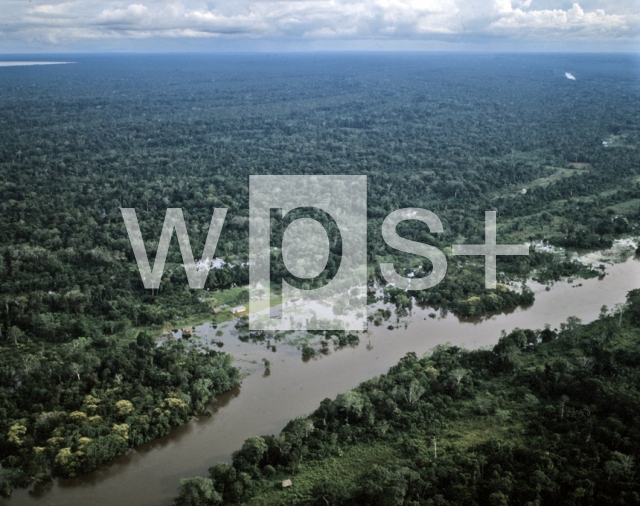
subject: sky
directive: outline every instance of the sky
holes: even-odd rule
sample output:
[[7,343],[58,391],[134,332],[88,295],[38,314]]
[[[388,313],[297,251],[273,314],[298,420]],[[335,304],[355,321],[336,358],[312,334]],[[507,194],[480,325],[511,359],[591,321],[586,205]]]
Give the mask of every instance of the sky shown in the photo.
[[116,1],[108,0],[0,0],[0,53],[127,51],[150,52],[185,51],[209,51],[428,50],[497,51],[604,51],[637,52],[640,47],[640,0],[583,0],[579,2],[556,0],[254,0],[201,1],[143,0]]

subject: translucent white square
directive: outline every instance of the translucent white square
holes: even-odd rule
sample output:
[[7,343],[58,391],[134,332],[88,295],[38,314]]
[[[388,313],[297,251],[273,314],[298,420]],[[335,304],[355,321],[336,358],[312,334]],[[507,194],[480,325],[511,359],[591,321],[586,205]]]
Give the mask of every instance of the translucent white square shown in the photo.
[[[366,261],[366,233],[367,229],[366,192],[366,176],[288,176],[250,176],[250,293],[249,326],[251,330],[363,330],[367,328],[366,299],[367,268]],[[270,209],[281,209],[283,217],[292,210],[301,207],[315,207],[329,214],[335,221],[341,234],[342,246],[342,256],[340,266],[335,276],[324,286],[310,290],[297,289],[282,279],[282,303],[279,317],[273,315],[271,308],[270,271]],[[299,230],[308,230],[309,237],[299,233],[289,234],[285,246],[292,251],[282,252],[292,266],[292,261],[301,271],[296,272],[299,278],[307,268],[310,275],[318,271],[317,259],[327,258],[328,252],[316,251],[316,261],[303,259],[295,263],[296,254],[309,254],[309,243],[318,244],[318,248],[329,248],[322,234],[312,233],[315,227],[299,226]]]

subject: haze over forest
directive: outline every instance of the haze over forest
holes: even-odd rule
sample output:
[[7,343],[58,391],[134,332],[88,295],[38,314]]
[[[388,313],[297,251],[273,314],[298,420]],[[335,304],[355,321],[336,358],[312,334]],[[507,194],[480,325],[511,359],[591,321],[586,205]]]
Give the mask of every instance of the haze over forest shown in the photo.
[[[0,500],[10,505],[193,506],[445,506],[640,505],[640,119],[640,16],[635,2],[606,0],[385,1],[371,0],[230,2],[149,0],[4,0],[0,40]],[[309,207],[266,214],[268,275],[250,291],[250,207],[253,176],[366,176],[361,287],[340,292],[327,314],[359,310],[364,328],[317,331],[318,314],[306,314],[307,329],[276,331],[252,328],[248,313],[279,314],[288,303],[283,281],[303,291],[322,288],[338,276],[351,235],[330,215]],[[180,247],[172,238],[159,288],[145,287],[123,217],[134,208],[149,261],[154,262],[167,209],[180,208],[195,260],[200,260],[214,208],[227,212],[202,288],[190,289]],[[390,214],[405,208],[430,210],[443,227],[415,219],[415,209],[395,229],[400,238],[438,251],[447,274],[437,286],[407,290],[399,282],[433,276],[436,260],[392,245],[382,225]],[[312,278],[293,276],[291,267],[305,263],[282,252],[299,217],[325,234],[299,251],[322,259]],[[496,212],[496,243],[517,245],[522,254],[498,256],[494,284],[487,286],[484,256],[455,254],[459,245],[481,245],[492,235],[486,228],[486,211]],[[392,263],[396,282],[384,274]]]

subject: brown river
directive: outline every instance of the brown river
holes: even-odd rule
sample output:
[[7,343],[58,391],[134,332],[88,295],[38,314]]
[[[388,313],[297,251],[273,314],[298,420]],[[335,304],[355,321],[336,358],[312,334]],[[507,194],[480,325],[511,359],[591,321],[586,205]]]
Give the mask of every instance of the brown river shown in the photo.
[[[640,262],[631,256],[626,261],[607,266],[607,275],[601,278],[558,282],[547,291],[543,285],[528,283],[537,295],[534,305],[492,315],[482,319],[462,320],[452,315],[429,317],[433,310],[415,307],[409,317],[401,319],[401,327],[388,331],[388,321],[379,327],[372,325],[367,333],[361,334],[359,346],[334,349],[304,362],[295,346],[278,343],[276,352],[268,351],[264,345],[241,342],[231,324],[221,329],[224,335],[214,338],[215,330],[208,323],[197,328],[203,343],[213,338],[226,343],[222,349],[236,356],[240,367],[248,373],[241,386],[219,397],[210,417],[200,417],[174,430],[167,436],[143,445],[89,474],[76,479],[55,481],[45,489],[37,491],[16,490],[7,505],[73,506],[161,506],[171,504],[180,478],[206,474],[207,468],[221,460],[229,461],[231,453],[249,436],[278,433],[290,419],[310,414],[325,397],[334,398],[337,394],[353,388],[363,381],[385,372],[408,352],[413,351],[420,356],[439,344],[449,343],[471,349],[495,345],[502,330],[510,331],[514,328],[542,328],[547,322],[555,329],[570,316],[576,316],[587,322],[596,319],[603,303],[612,308],[616,303],[624,302],[627,291],[640,287]],[[271,373],[266,377],[259,362],[266,357],[271,363]],[[389,322],[397,322],[394,314]]]

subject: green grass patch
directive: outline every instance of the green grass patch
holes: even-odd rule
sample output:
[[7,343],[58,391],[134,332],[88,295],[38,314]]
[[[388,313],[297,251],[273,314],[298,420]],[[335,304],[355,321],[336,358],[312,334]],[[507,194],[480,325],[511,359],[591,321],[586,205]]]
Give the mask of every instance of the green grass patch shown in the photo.
[[[311,489],[315,484],[324,481],[341,483],[348,487],[363,470],[369,468],[375,464],[384,464],[400,456],[392,444],[387,442],[375,442],[346,448],[341,455],[337,455],[317,461],[304,462],[298,467],[298,472],[294,475],[280,473],[267,482],[262,492],[245,504],[249,506],[286,504],[287,499],[294,495],[298,497],[309,497]],[[281,489],[281,482],[290,478],[294,484],[290,489]]]
[[611,209],[617,213],[617,214],[629,216],[637,215],[640,210],[640,199],[632,199],[612,205],[607,207],[607,209]]
[[597,277],[602,273],[599,271],[588,269],[583,269],[578,272],[576,276],[582,279],[591,279]]

